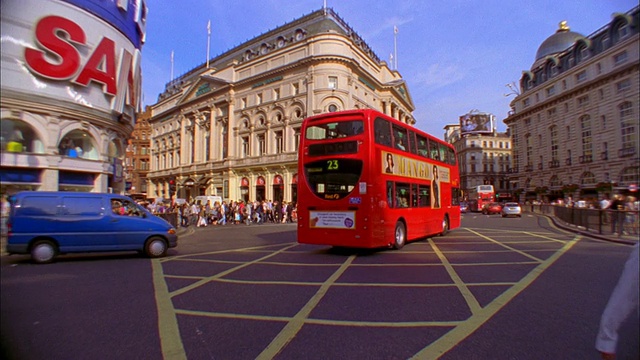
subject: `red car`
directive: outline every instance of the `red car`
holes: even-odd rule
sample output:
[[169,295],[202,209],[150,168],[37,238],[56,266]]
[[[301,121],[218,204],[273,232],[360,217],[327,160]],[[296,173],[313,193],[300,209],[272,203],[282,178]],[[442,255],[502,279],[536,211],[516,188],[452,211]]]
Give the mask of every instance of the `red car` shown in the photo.
[[502,206],[498,203],[492,203],[485,205],[482,210],[482,213],[486,215],[493,214],[500,214],[502,210]]

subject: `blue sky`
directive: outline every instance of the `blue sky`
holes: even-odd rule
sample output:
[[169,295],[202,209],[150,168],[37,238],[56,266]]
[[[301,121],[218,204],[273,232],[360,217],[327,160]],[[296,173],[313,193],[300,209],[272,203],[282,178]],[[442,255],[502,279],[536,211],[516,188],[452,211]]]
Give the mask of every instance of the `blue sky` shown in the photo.
[[[608,23],[615,12],[626,12],[638,4],[637,0],[532,0],[528,1],[402,0],[326,0],[327,6],[333,8],[370,46],[380,58],[389,61],[389,55],[394,52],[394,25],[398,27],[397,41],[398,69],[407,83],[416,108],[414,114],[419,128],[442,138],[444,125],[457,123],[460,116],[474,109],[495,114],[499,131],[507,129],[502,121],[506,117],[512,97],[503,96],[510,91],[505,84],[519,81],[522,71],[530,69],[539,45],[556,31],[560,21],[566,20],[571,30],[587,36]],[[323,7],[323,0],[147,0],[148,7],[147,38],[142,54],[144,104],[153,104],[171,78],[171,50],[175,52],[173,70],[175,78],[207,61],[207,22],[211,20],[210,56],[214,57],[259,35]]]

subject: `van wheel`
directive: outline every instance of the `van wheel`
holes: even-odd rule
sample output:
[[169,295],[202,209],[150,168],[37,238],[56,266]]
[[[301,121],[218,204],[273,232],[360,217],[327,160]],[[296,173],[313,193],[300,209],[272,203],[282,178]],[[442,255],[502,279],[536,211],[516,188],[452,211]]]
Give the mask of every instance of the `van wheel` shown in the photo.
[[57,249],[54,243],[48,240],[39,240],[33,244],[30,251],[32,260],[36,263],[43,264],[52,262],[55,257],[57,253]]
[[399,220],[396,224],[394,235],[394,242],[393,247],[398,250],[402,248],[405,244],[406,242],[406,229],[404,223],[400,222]]
[[163,238],[157,237],[153,237],[148,239],[145,245],[145,253],[148,257],[152,258],[165,257],[168,248],[166,243]]
[[448,232],[450,227],[449,223],[449,219],[448,216],[445,216],[442,222],[442,231],[440,234],[440,236],[445,236]]

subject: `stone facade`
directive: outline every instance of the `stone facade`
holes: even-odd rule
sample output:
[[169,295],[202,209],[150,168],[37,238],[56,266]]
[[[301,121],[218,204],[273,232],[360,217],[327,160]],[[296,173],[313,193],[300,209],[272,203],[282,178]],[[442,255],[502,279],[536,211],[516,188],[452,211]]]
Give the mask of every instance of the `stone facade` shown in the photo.
[[520,83],[520,92],[511,103],[512,111],[504,121],[510,129],[514,148],[512,180],[522,200],[554,200],[560,198],[587,199],[608,196],[613,192],[626,192],[638,184],[640,163],[638,139],[640,96],[639,53],[640,37],[639,11],[638,6],[625,14],[614,14],[611,22],[587,37],[571,32],[563,21],[558,32],[543,42],[538,51],[536,59],[530,71],[524,71]]
[[398,72],[379,59],[364,41],[332,9],[322,9],[259,36],[211,60],[208,67],[204,64],[170,82],[151,109],[152,144],[151,169],[148,175],[148,197],[169,198],[169,180],[176,179],[177,197],[189,200],[198,195],[218,195],[227,200],[272,200],[297,201],[298,168],[297,164],[301,125],[305,117],[326,112],[360,108],[373,108],[413,125],[415,121],[412,115],[414,108],[407,86]]
[[445,130],[445,140],[455,147],[458,158],[460,180],[464,201],[470,189],[480,185],[489,184],[494,186],[498,200],[511,200],[514,195],[513,191],[515,190],[511,184],[511,169],[512,151],[511,138],[508,133],[498,132],[494,129],[489,133],[461,133],[459,125],[446,125]]
[[147,174],[150,168],[150,162],[151,128],[149,121],[151,112],[148,108],[143,112],[137,114],[135,125],[127,144],[125,156],[124,171],[124,175],[126,183],[126,194],[136,198],[145,199],[147,196]]

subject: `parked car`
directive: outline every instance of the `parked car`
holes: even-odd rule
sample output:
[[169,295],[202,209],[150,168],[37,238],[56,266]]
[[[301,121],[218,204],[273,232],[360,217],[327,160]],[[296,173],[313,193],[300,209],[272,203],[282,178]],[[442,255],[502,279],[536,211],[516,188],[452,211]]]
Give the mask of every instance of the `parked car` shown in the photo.
[[490,203],[485,205],[482,210],[482,213],[486,215],[495,214],[500,214],[502,210],[502,206],[499,203],[495,202],[494,203]]
[[177,246],[176,229],[165,220],[154,215],[128,197],[109,193],[53,192],[25,191],[12,196],[8,222],[9,231],[6,250],[10,254],[30,254],[33,261],[37,263],[47,263],[53,261],[58,254],[88,252],[127,251],[140,251],[153,258],[165,256],[168,248]]
[[460,202],[460,212],[463,213],[467,213],[469,211],[469,207],[468,203],[464,202]]
[[522,211],[521,207],[518,203],[512,202],[507,202],[502,209],[501,214],[502,212],[502,217],[513,216],[521,217],[522,215]]

